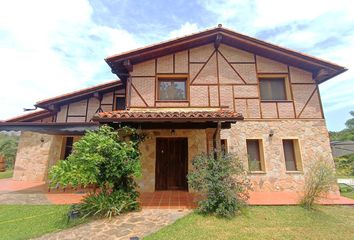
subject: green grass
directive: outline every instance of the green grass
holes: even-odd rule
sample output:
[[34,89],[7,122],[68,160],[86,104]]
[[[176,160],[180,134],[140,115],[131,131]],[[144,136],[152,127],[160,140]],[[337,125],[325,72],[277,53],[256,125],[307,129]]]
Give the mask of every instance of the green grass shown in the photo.
[[9,239],[14,240],[23,239],[27,239],[40,236],[46,233],[57,231],[74,226],[85,221],[81,219],[73,221],[71,221],[67,225],[67,213],[70,206],[58,205],[0,205],[0,239],[5,240]]
[[354,199],[354,191],[352,192],[344,192],[340,194],[343,196],[349,198]]
[[0,172],[0,179],[11,178],[13,175],[13,170],[7,170],[4,172]]
[[249,207],[246,215],[238,216],[230,220],[217,218],[212,216],[202,216],[194,213],[190,214],[183,218],[178,220],[173,224],[164,228],[158,232],[143,239],[148,240],[158,240],[167,239],[171,240],[182,239],[201,239],[205,240],[238,239],[260,239],[264,240],[271,239],[301,240],[305,239],[309,240],[314,239],[334,239],[338,240],[347,239],[353,239],[354,233],[354,208],[346,207],[319,206],[316,210],[309,211],[297,206],[283,206],[273,207],[260,206],[256,207]]

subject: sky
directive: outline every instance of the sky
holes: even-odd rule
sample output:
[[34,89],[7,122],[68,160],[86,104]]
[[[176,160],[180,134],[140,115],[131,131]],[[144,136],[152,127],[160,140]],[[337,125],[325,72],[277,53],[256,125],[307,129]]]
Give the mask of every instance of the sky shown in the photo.
[[320,89],[328,128],[333,131],[343,129],[345,121],[350,118],[349,111],[354,110],[354,1],[348,0],[299,0],[295,1],[279,0],[208,0],[202,1],[194,0],[145,0],[30,0],[0,0],[0,119],[6,119],[23,113],[23,108],[32,108],[36,101],[113,80],[117,78],[103,60],[107,56],[162,41],[186,35],[222,24],[229,29],[279,45],[299,51],[345,66],[348,71],[320,85]]

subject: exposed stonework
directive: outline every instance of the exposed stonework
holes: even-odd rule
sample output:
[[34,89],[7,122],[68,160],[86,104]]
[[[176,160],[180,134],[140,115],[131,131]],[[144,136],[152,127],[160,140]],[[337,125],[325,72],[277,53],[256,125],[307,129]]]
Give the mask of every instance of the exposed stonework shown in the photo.
[[[254,191],[266,192],[267,191],[302,191],[304,184],[304,177],[309,168],[312,160],[317,159],[321,159],[324,161],[328,161],[333,164],[333,160],[330,147],[328,133],[324,120],[291,120],[265,121],[240,121],[233,125],[231,129],[222,130],[221,137],[228,140],[229,151],[237,154],[244,162],[248,169],[246,139],[250,139],[255,138],[263,140],[264,149],[265,173],[251,173],[250,177],[253,183]],[[282,139],[297,139],[299,140],[303,171],[295,172],[287,172],[285,168],[285,163],[282,144]],[[274,130],[274,135],[269,137],[270,130]],[[337,189],[333,189],[335,193],[338,193]]]
[[47,175],[49,163],[53,164],[56,160],[60,158],[61,145],[62,141],[62,137],[53,135],[43,134],[32,132],[22,132],[21,135],[18,147],[13,179],[23,181],[44,181],[47,179]]
[[145,140],[141,145],[140,148],[142,156],[141,158],[142,164],[142,178],[138,180],[141,192],[151,192],[155,191],[155,175],[156,153],[156,137],[188,137],[188,169],[190,170],[192,167],[192,161],[193,157],[199,153],[206,152],[207,145],[206,140],[206,134],[205,130],[190,130],[176,129],[174,135],[171,135],[171,130],[148,130],[143,132],[147,134]]

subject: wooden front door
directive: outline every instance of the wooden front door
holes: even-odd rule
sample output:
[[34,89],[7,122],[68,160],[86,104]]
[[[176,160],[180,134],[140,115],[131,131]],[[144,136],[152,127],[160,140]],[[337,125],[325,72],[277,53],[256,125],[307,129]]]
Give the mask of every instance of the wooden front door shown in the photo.
[[187,180],[188,164],[188,142],[187,138],[156,138],[156,169],[155,190],[188,190]]

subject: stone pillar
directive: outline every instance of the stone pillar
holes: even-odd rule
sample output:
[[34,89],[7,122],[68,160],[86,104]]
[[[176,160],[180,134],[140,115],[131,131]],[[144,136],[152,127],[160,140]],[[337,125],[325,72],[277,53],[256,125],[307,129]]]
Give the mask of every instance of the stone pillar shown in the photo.
[[46,181],[47,177],[49,164],[52,165],[60,158],[61,146],[62,140],[62,136],[44,134],[32,132],[22,132],[19,143],[17,152],[13,179],[21,181]]

